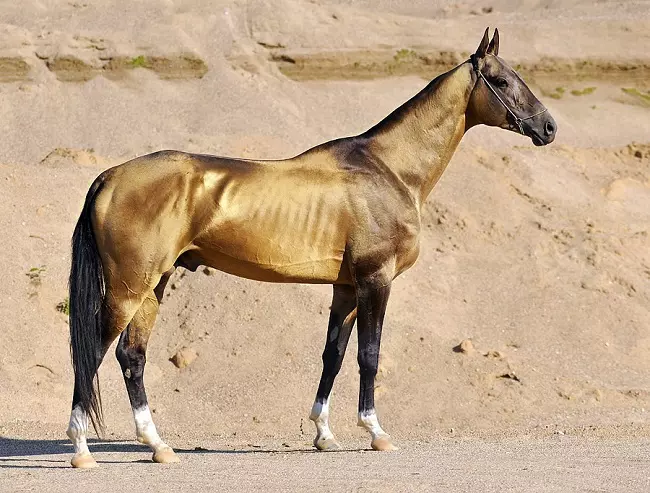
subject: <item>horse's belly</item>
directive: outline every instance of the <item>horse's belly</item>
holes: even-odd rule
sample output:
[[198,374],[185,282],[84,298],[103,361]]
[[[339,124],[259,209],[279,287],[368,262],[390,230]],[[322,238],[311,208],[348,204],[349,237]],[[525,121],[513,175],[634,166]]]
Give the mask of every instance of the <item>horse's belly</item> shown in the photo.
[[326,259],[279,264],[259,263],[234,257],[218,252],[208,252],[202,249],[199,254],[205,264],[230,274],[254,280],[272,282],[319,283],[330,283],[345,282],[350,277],[341,272],[342,262],[335,259]]
[[210,222],[193,242],[208,265],[239,276],[263,281],[282,282],[330,283],[340,281],[346,275],[341,273],[348,229],[344,189],[332,179],[322,182],[311,179],[309,174],[294,170],[281,173],[277,171],[266,173],[262,170],[250,176],[230,178],[222,184],[216,176],[213,182],[221,183],[220,188],[213,184],[209,196]]
[[302,234],[298,232],[280,232],[269,229],[244,227],[240,224],[239,228],[229,227],[220,227],[196,239],[194,243],[197,248],[195,252],[203,261],[202,263],[231,274],[260,281],[277,282],[331,283],[345,282],[349,277],[342,268],[345,243],[344,238],[337,238],[335,232],[326,236]]

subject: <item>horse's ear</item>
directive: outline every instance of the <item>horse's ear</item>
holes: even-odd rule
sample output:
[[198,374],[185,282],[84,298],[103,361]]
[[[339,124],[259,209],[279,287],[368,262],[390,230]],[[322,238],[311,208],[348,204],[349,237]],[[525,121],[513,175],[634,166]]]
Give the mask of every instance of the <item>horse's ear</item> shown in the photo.
[[475,56],[478,58],[482,58],[486,55],[489,43],[489,26],[485,31],[484,35],[479,46],[476,51]]
[[491,40],[487,49],[487,53],[490,54],[497,56],[499,51],[499,34],[498,29],[495,29],[495,31],[492,40]]

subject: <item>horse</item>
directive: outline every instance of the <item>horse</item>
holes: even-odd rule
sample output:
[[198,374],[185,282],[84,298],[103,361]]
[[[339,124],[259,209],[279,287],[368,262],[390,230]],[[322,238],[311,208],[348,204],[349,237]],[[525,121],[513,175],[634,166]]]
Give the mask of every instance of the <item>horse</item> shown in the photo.
[[359,375],[358,425],[370,432],[372,450],[396,450],[391,438],[380,425],[374,404],[374,382],[377,371],[383,320],[393,280],[413,265],[419,256],[422,206],[444,171],[465,132],[480,124],[518,132],[540,147],[555,140],[556,122],[519,76],[499,55],[499,30],[490,38],[487,28],[476,51],[466,61],[432,80],[425,88],[377,124],[359,135],[329,141],[286,160],[248,160],[166,150],[142,156],[102,172],[90,187],[72,237],[72,257],[69,283],[70,341],[75,380],[68,434],[75,448],[71,464],[79,469],[98,466],[87,445],[89,419],[99,435],[104,428],[97,372],[108,348],[119,337],[116,352],[133,412],[137,439],[152,448],[155,463],[179,462],[174,450],[161,439],[151,416],[143,380],[147,345],[167,282],[177,266],[194,271],[202,264],[239,277],[268,282],[332,284],[333,292],[321,376],[310,417],[316,426],[315,448],[324,452],[341,448],[329,426],[329,396],[342,362],[353,327],[357,322]]

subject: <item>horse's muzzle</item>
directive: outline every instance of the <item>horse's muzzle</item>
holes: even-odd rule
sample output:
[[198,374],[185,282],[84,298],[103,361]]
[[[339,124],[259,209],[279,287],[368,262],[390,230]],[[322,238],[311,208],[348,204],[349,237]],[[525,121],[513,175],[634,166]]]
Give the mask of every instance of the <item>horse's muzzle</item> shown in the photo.
[[533,143],[537,146],[543,146],[549,144],[554,141],[557,129],[557,125],[554,119],[547,113],[540,115],[539,121],[531,121],[528,127],[529,135]]

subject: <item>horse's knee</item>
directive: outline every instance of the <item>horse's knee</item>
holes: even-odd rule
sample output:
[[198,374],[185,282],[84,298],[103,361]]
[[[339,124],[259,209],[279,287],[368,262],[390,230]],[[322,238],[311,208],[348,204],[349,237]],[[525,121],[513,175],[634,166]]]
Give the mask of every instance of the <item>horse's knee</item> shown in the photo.
[[365,348],[359,349],[357,358],[358,362],[360,375],[364,377],[375,377],[377,373],[378,369],[378,353],[376,349],[371,347],[372,348]]
[[338,347],[336,344],[328,344],[325,349],[322,355],[322,359],[324,368],[331,372],[336,373],[340,370],[344,354]]
[[126,379],[142,378],[144,371],[144,367],[146,363],[146,356],[143,348],[136,346],[130,346],[126,341],[128,337],[123,334],[116,348],[115,354]]

